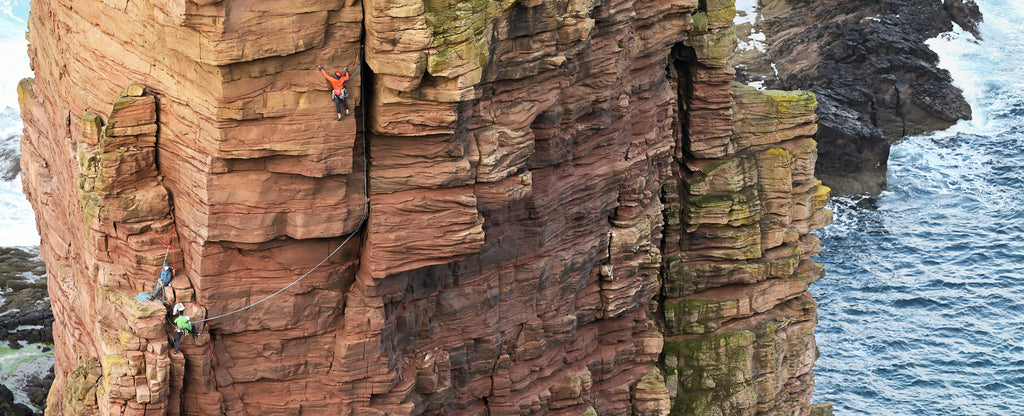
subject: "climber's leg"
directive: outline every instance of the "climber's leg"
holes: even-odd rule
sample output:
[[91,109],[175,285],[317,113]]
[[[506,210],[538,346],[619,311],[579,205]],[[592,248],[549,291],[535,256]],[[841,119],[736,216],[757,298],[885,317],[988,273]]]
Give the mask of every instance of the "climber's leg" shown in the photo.
[[178,352],[178,349],[181,337],[182,337],[182,331],[178,330],[175,331],[175,336],[173,348],[175,354],[179,353]]

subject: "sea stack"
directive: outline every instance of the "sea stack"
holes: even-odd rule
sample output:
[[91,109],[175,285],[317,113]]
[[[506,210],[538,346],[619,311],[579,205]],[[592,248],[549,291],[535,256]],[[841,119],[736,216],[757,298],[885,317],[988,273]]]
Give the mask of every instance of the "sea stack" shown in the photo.
[[[813,93],[759,90],[736,83],[729,61],[736,44],[733,1],[533,0],[468,1],[364,0],[294,2],[209,0],[139,1],[34,0],[29,21],[29,52],[35,76],[20,83],[19,95],[25,126],[21,165],[25,192],[36,210],[54,315],[55,379],[48,401],[47,414],[192,415],[482,415],[822,414],[828,406],[812,406],[815,303],[806,288],[825,273],[811,258],[820,248],[812,231],[829,224],[828,189],[815,179],[817,100]],[[347,87],[352,116],[338,120],[318,66],[355,73]],[[180,302],[198,331],[185,337],[174,354],[171,305]],[[164,261],[177,270],[161,301],[138,296],[154,289]]]

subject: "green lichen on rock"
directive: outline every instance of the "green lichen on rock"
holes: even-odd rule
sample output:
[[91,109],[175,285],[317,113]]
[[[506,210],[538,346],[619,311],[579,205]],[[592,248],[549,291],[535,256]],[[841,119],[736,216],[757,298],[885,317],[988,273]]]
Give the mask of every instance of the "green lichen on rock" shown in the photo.
[[734,0],[701,0],[697,8],[691,13],[693,27],[684,43],[694,49],[698,62],[709,67],[719,68],[727,65],[737,43],[733,22],[736,12]]
[[706,11],[698,9],[693,12],[692,17],[693,27],[691,33],[703,33],[707,32],[708,28],[709,19]]
[[431,51],[428,56],[427,70],[430,75],[454,78],[480,68],[488,61],[490,52],[489,35],[484,33],[485,29],[499,16],[517,2],[513,0],[500,0],[496,1],[480,0],[459,1],[455,0],[424,0],[424,20],[432,35]]
[[669,392],[662,374],[659,369],[653,369],[642,376],[639,381],[631,387],[630,392],[632,407],[632,414],[640,416],[655,415],[661,415],[670,408],[670,401]]
[[710,224],[740,226],[752,224],[760,219],[762,214],[761,204],[756,185],[757,181],[756,159],[750,153],[715,162],[701,169],[701,175],[687,182],[684,202],[681,206],[680,221],[688,226],[688,231],[692,231],[702,224]]
[[[95,193],[87,192],[79,192],[79,201],[83,223],[83,224],[87,225],[91,224],[103,216],[103,199]],[[80,186],[82,186],[81,176],[80,178]]]
[[[97,392],[101,383],[100,366],[96,358],[89,358],[80,362],[68,376],[65,384],[64,395],[60,398],[65,415],[78,415],[97,414]],[[47,408],[54,409],[59,408],[53,403],[49,403]],[[51,395],[47,401],[58,400],[55,396]]]
[[812,403],[810,411],[810,416],[833,416],[833,404],[830,402],[822,402],[820,403]]
[[777,111],[778,115],[783,116],[799,116],[812,114],[817,106],[816,96],[813,92],[807,91],[792,91],[770,90],[765,90],[761,92]]
[[687,272],[689,269],[679,256],[676,255],[664,256],[661,271],[660,278],[663,284],[662,289],[663,295],[671,297],[678,297],[694,292],[694,286],[687,278]]
[[701,169],[701,176],[687,182],[687,187],[691,195],[699,195],[728,192],[739,192],[756,182],[754,161],[749,155],[742,155],[717,161]]
[[698,299],[665,300],[663,304],[667,335],[692,334],[704,334],[715,330],[720,326],[713,319],[721,316],[723,311],[736,310],[739,304],[735,299],[725,300]]
[[699,0],[698,10],[706,14],[708,28],[715,29],[722,29],[731,27],[736,15],[735,0]]
[[28,100],[35,97],[34,88],[34,78],[24,78],[20,80],[17,86],[18,102],[21,109],[26,109]]
[[102,135],[104,123],[99,115],[89,110],[84,110],[82,118],[82,129],[83,135],[86,139],[86,141],[91,141],[98,142],[101,135]]
[[783,119],[813,115],[817,105],[816,95],[812,92],[799,90],[794,91],[776,90],[762,90],[734,81],[731,85],[732,95],[735,103],[734,110],[742,111],[746,108],[750,108],[754,106],[759,109],[758,113],[765,118]]
[[812,209],[815,210],[823,209],[827,204],[830,196],[831,188],[823,185],[820,180],[816,180],[814,185],[816,190],[814,195],[812,198]]
[[129,375],[128,359],[120,354],[109,354],[103,358],[102,366],[104,375],[106,379],[123,377]]
[[735,330],[722,333],[671,340],[666,340],[663,354],[666,373],[676,378],[670,385],[676,386],[671,415],[693,415],[738,414],[739,409],[744,409],[756,403],[756,393],[752,385],[753,369],[753,345],[756,339],[754,332],[743,330]]
[[757,154],[758,165],[759,167],[768,165],[773,167],[778,166],[780,167],[785,166],[787,167],[792,164],[795,158],[788,150],[778,147],[772,147]]
[[687,224],[719,224],[742,225],[750,224],[760,219],[760,202],[753,188],[741,192],[703,196],[689,199],[684,211],[684,219]]
[[139,302],[134,294],[111,289],[101,286],[96,289],[98,300],[101,304],[113,306],[127,317],[135,320],[160,316],[167,312],[162,308],[152,306],[160,304],[159,303],[147,302]]

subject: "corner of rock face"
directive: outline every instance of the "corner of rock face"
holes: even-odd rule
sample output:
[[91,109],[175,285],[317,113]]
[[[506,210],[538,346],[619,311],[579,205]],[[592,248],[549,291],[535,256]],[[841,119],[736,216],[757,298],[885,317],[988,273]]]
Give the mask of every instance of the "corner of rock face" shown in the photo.
[[[57,414],[530,414],[807,413],[812,382],[814,303],[805,289],[824,272],[809,259],[820,249],[811,231],[829,223],[828,189],[815,179],[815,94],[753,90],[732,83],[733,5],[728,0],[455,2],[419,1],[314,2],[300,6],[219,2],[96,4],[39,0],[33,6],[30,53],[37,76],[19,87],[25,126],[23,180],[43,231],[41,250],[51,272],[56,366],[50,409]],[[347,84],[351,116],[338,120],[319,66],[361,68]],[[168,305],[181,302],[199,334],[183,336],[175,354]],[[167,287],[154,288],[164,261],[178,270]]]

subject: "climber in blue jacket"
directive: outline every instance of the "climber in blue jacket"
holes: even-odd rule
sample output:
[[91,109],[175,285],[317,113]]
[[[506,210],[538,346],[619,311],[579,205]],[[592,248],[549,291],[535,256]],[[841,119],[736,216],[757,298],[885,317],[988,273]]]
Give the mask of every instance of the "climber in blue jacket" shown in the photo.
[[156,287],[147,295],[148,299],[146,300],[153,300],[162,294],[163,289],[170,283],[175,274],[175,270],[168,263],[164,262],[162,267]]

